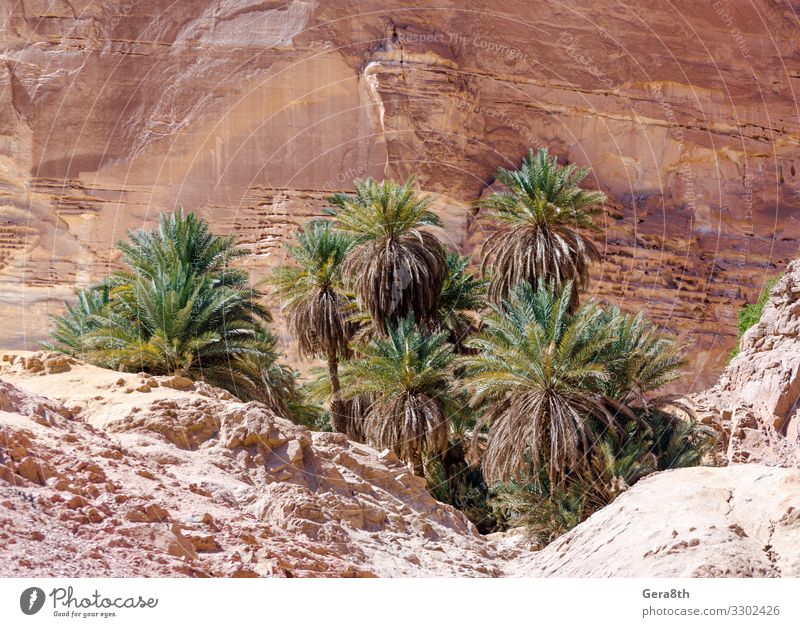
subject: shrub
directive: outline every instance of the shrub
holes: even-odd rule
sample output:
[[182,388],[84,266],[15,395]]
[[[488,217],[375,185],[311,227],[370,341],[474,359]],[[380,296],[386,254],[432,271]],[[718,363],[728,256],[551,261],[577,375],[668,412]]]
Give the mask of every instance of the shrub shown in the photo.
[[765,306],[770,296],[772,290],[783,275],[783,274],[767,279],[756,303],[747,303],[740,308],[738,315],[738,323],[737,328],[738,332],[736,345],[729,356],[728,360],[729,362],[739,353],[741,340],[744,334],[752,327],[760,321]]

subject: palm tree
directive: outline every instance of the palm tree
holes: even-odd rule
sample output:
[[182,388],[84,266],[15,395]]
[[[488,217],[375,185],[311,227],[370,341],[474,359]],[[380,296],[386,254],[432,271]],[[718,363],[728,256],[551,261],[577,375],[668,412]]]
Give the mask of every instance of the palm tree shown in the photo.
[[469,334],[475,331],[477,324],[477,313],[486,307],[486,291],[487,281],[475,277],[473,273],[467,271],[470,260],[455,253],[448,253],[446,260],[446,272],[441,291],[438,298],[436,312],[434,318],[434,328],[448,331],[450,342],[454,345],[456,352],[461,353],[464,349],[464,342]]
[[356,349],[360,357],[343,365],[342,376],[342,394],[345,399],[364,398],[372,399],[365,420],[366,440],[378,447],[389,447],[401,458],[410,463],[418,476],[424,476],[423,455],[436,455],[444,452],[448,444],[449,425],[444,406],[452,392],[450,379],[453,350],[447,339],[447,332],[428,334],[419,330],[411,316],[387,328],[388,337],[376,339]]
[[442,225],[439,218],[429,210],[431,198],[418,196],[413,190],[414,178],[401,185],[389,180],[378,183],[371,178],[364,181],[355,180],[356,195],[336,194],[329,199],[335,210],[335,228],[351,235],[355,240],[343,268],[346,279],[351,283],[362,305],[369,313],[373,322],[382,333],[386,333],[387,327],[412,313],[420,324],[426,324],[434,316],[445,275],[446,255],[442,243],[426,227]]
[[621,311],[617,306],[609,306],[604,313],[604,323],[609,326],[612,332],[613,341],[608,345],[604,358],[610,373],[609,396],[627,402],[639,401],[644,403],[646,394],[676,379],[685,362],[684,345],[676,342],[659,332],[641,313],[634,315]]
[[605,196],[601,191],[585,191],[578,185],[589,173],[589,168],[579,168],[575,165],[559,166],[555,156],[550,157],[546,147],[524,157],[520,170],[512,171],[500,168],[495,176],[507,189],[478,202],[478,206],[489,210],[488,216],[500,224],[500,230],[488,238],[483,245],[481,271],[485,276],[490,270],[489,299],[497,305],[507,297],[519,282],[525,281],[535,288],[540,279],[559,287],[572,280],[571,311],[577,309],[579,292],[588,287],[590,262],[600,256],[597,247],[576,229],[599,230],[591,218],[599,212],[598,205],[604,202]]
[[569,312],[572,288],[568,281],[561,292],[541,284],[536,291],[529,283],[520,283],[502,309],[494,305],[493,313],[484,320],[484,329],[466,343],[479,354],[462,358],[466,376],[465,382],[472,394],[472,406],[487,408],[476,426],[476,433],[489,424],[488,439],[483,458],[484,473],[490,481],[525,479],[531,465],[535,477],[544,463],[551,487],[559,486],[570,471],[578,465],[595,440],[595,422],[599,421],[607,428],[612,426],[613,418],[607,409],[603,391],[609,375],[597,357],[611,340],[608,326],[603,324],[602,311],[595,303],[589,302],[573,315]]
[[[486,408],[475,432],[490,424],[483,465],[489,480],[525,480],[530,466],[536,479],[544,465],[551,488],[562,488],[568,474],[587,473],[587,465],[594,465],[596,472],[588,468],[588,475],[600,481],[599,469],[617,468],[606,463],[610,451],[623,462],[627,457],[632,465],[625,475],[628,479],[640,476],[632,469],[662,464],[661,452],[651,461],[648,454],[670,448],[670,457],[686,463],[699,461],[699,455],[691,454],[703,448],[709,433],[692,422],[692,414],[670,395],[652,396],[653,392],[676,377],[684,362],[683,347],[654,329],[642,315],[633,316],[613,307],[604,310],[591,300],[570,314],[571,283],[567,282],[559,293],[552,285],[534,288],[522,282],[502,308],[494,306],[483,331],[466,343],[479,353],[462,359],[473,406]],[[686,414],[688,420],[677,417],[676,412]],[[687,451],[676,450],[683,441]]]
[[[286,406],[286,395],[291,394],[294,386],[294,373],[276,363],[275,339],[266,326],[271,316],[261,302],[263,295],[250,286],[246,272],[228,265],[248,252],[235,246],[232,237],[221,237],[210,233],[207,224],[191,214],[180,212],[162,215],[156,232],[132,231],[129,242],[120,242],[118,246],[131,270],[117,273],[93,288],[95,300],[81,299],[79,305],[54,321],[54,347],[67,353],[79,355],[100,366],[135,372],[144,371],[154,374],[180,374],[225,388],[241,398],[261,400],[282,411]],[[59,330],[76,329],[81,349]]]
[[328,373],[332,391],[331,410],[333,427],[338,431],[348,433],[346,408],[339,398],[340,384],[338,371],[340,359],[351,356],[348,345],[354,330],[354,325],[349,319],[352,309],[342,281],[342,268],[347,252],[352,244],[352,238],[345,233],[333,230],[329,221],[311,221],[297,235],[297,244],[287,248],[297,266],[282,266],[275,269],[270,280],[275,289],[276,296],[280,298],[293,334],[297,338],[301,354],[306,357],[322,356],[327,359]]
[[77,291],[77,302],[65,305],[66,311],[62,316],[50,316],[52,342],[43,342],[44,347],[51,350],[58,350],[83,359],[89,349],[86,340],[87,334],[97,328],[96,317],[108,304],[110,286],[106,283],[100,283]]

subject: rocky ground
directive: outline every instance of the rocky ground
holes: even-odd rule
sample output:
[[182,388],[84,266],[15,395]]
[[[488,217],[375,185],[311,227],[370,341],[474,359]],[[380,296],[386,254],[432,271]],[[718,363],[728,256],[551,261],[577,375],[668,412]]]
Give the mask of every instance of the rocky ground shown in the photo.
[[153,377],[102,370],[56,354],[12,352],[0,358],[0,576],[16,576],[799,576],[800,568],[800,471],[754,465],[690,469],[658,474],[639,483],[612,504],[540,552],[529,552],[520,533],[485,538],[454,508],[434,501],[417,478],[391,454],[353,443],[340,434],[312,433],[273,414],[257,403],[241,403],[223,391],[177,377]]
[[[62,356],[6,355],[0,387],[0,571],[3,575],[224,576],[370,576],[439,574],[453,576],[499,576],[502,561],[460,513],[431,499],[423,483],[390,453],[382,454],[332,433],[312,433],[272,414],[259,404],[234,401],[227,393],[179,378],[156,378],[125,375],[71,362]],[[66,401],[66,405],[38,395]]]

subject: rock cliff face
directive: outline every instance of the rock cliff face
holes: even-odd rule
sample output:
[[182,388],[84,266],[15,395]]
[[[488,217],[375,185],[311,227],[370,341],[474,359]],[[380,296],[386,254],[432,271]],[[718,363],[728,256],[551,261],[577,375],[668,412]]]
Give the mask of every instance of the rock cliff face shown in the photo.
[[635,2],[613,8],[597,0],[537,3],[535,16],[523,1],[417,3],[421,8],[384,0],[202,0],[106,2],[99,0],[35,0],[0,5],[0,309],[4,318],[3,345],[30,348],[44,335],[47,314],[56,312],[74,288],[104,275],[118,260],[111,246],[129,228],[152,224],[158,212],[181,205],[208,218],[219,232],[232,232],[255,253],[249,262],[256,279],[281,257],[279,244],[297,224],[320,212],[328,192],[347,188],[352,177],[420,175],[420,187],[434,194],[448,225],[444,236],[463,251],[474,255],[488,228],[470,206],[487,188],[497,167],[515,165],[530,145],[547,145],[568,160],[595,168],[590,184],[608,192],[610,198],[599,238],[605,261],[596,268],[595,292],[632,309],[646,308],[657,322],[694,340],[694,366],[686,385],[713,383],[732,344],[737,305],[757,294],[764,278],[796,252],[800,235],[797,148],[799,136],[795,94],[800,69],[794,13],[788,5],[764,0],[751,3]]
[[800,467],[800,261],[793,261],[787,268],[784,276],[774,287],[759,322],[746,332],[741,341],[740,351],[725,370],[716,386],[692,397],[691,402],[706,421],[720,424],[726,436],[726,451],[729,462],[747,461]]
[[422,483],[391,455],[349,442],[340,434],[310,432],[276,416],[256,403],[241,404],[223,391],[177,377],[151,377],[101,370],[57,355],[6,353],[0,362],[0,576],[350,576],[759,576],[800,576],[800,471],[753,464],[663,472],[641,481],[613,503],[546,548],[535,553],[514,542],[481,537],[459,511],[431,499]]

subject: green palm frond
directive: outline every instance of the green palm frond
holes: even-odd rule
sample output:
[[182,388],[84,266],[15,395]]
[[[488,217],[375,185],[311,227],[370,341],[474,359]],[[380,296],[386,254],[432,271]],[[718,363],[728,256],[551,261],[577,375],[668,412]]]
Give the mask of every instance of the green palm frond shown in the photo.
[[610,327],[613,339],[604,354],[603,359],[610,374],[610,384],[607,390],[609,396],[621,401],[632,402],[637,401],[646,404],[646,395],[660,387],[675,380],[685,362],[685,345],[674,341],[661,333],[641,314],[633,315],[621,311],[617,306],[608,307],[604,314],[604,323]]
[[161,214],[158,228],[152,231],[136,230],[128,232],[129,241],[122,241],[117,244],[118,249],[122,251],[124,261],[137,273],[153,276],[163,269],[177,263],[185,264],[192,274],[212,276],[226,285],[239,286],[247,282],[246,273],[238,269],[230,268],[229,264],[236,259],[250,254],[246,250],[235,246],[233,236],[222,237],[211,233],[206,222],[191,213],[186,216],[182,209],[175,212]]
[[590,262],[599,258],[599,252],[593,242],[582,235],[578,229],[599,230],[591,218],[599,213],[606,196],[601,192],[581,189],[580,184],[590,170],[571,165],[559,166],[556,156],[550,157],[547,148],[541,148],[535,153],[531,150],[518,171],[499,169],[496,177],[507,189],[478,202],[478,206],[488,211],[486,216],[500,224],[500,230],[488,238],[483,246],[481,272],[490,277],[488,292],[490,301],[500,304],[520,282],[525,281],[535,287],[541,279],[561,287],[568,281],[572,281],[571,309],[576,309],[578,302],[578,294],[588,286]]
[[371,179],[354,182],[356,190],[354,195],[337,194],[328,199],[334,208],[335,229],[354,237],[354,241],[343,267],[344,275],[359,299],[361,307],[368,311],[376,328],[385,333],[388,325],[412,314],[421,324],[425,324],[433,317],[445,275],[446,256],[443,244],[425,228],[442,225],[439,218],[429,210],[430,198],[415,193],[413,178],[401,185],[389,180],[379,183]]
[[342,396],[344,400],[369,399],[369,407],[364,420],[364,432],[369,442],[376,446],[392,448],[401,458],[413,463],[417,472],[421,472],[422,455],[440,453],[446,449],[449,431],[448,420],[444,410],[445,402],[452,394],[451,381],[453,348],[447,341],[447,332],[425,333],[417,329],[413,317],[409,317],[388,328],[388,337],[379,338],[357,348],[358,358],[344,364],[342,371]]
[[457,352],[463,352],[465,340],[469,334],[477,330],[478,324],[478,313],[487,306],[486,296],[488,281],[477,278],[474,274],[468,271],[469,259],[454,253],[448,253],[446,260],[446,273],[438,300],[434,323],[435,328],[448,331],[450,341],[456,348]]
[[50,317],[51,327],[50,335],[53,340],[43,344],[46,348],[59,351],[83,359],[89,349],[86,339],[87,334],[96,329],[98,325],[96,316],[102,312],[109,302],[109,285],[102,283],[86,289],[78,290],[76,303],[66,305],[66,312],[60,316],[54,316]]

